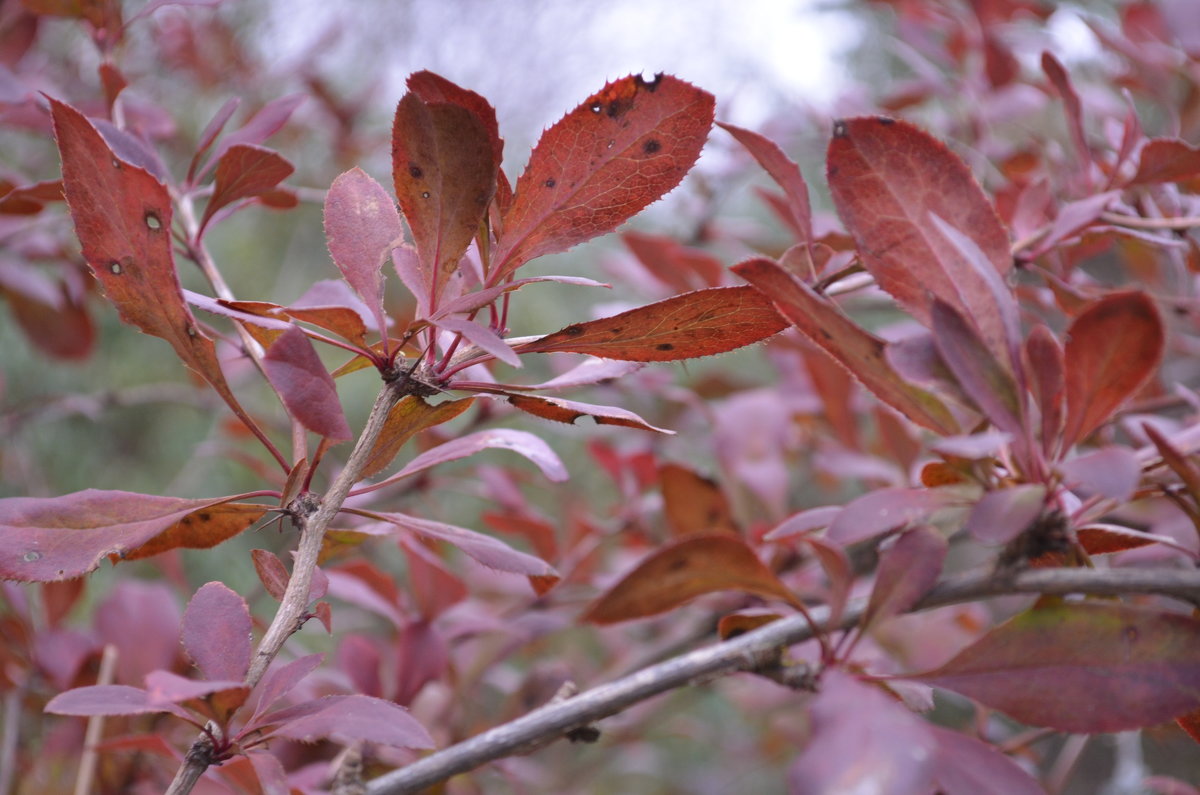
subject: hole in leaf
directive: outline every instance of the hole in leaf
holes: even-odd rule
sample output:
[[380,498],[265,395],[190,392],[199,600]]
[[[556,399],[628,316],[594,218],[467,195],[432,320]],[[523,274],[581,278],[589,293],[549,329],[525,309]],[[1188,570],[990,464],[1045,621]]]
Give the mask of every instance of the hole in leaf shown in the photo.
[[847,131],[845,122],[841,120],[834,121],[833,132],[833,138],[842,138],[847,135]]
[[113,158],[111,162],[114,169],[119,169],[121,168],[121,164],[119,160],[115,158]]
[[421,194],[422,198],[426,199],[430,198],[430,192],[426,191]]
[[24,553],[23,558],[24,562],[35,562],[41,559],[42,555],[41,553],[35,550],[31,550]]
[[602,107],[601,103],[597,102],[593,102],[590,106],[590,110],[594,113],[600,113]]
[[121,264],[115,261],[110,263],[109,268],[110,272],[116,275],[120,275],[123,270]]
[[157,214],[152,211],[147,211],[145,214],[144,219],[146,226],[153,231],[158,231],[162,229],[162,224],[160,219]]

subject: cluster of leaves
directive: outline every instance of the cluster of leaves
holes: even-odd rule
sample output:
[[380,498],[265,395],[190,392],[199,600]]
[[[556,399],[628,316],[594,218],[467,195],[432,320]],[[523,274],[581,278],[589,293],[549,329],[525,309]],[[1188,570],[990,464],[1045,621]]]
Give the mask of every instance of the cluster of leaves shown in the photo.
[[[994,568],[999,583],[1024,566],[1193,567],[1200,556],[1200,489],[1190,365],[1200,183],[1196,34],[1165,5],[1129,3],[1116,31],[1094,22],[1098,38],[1121,62],[1124,106],[1082,102],[1070,71],[1045,51],[1036,77],[1021,70],[1024,39],[1049,10],[1018,3],[895,3],[915,78],[875,106],[917,117],[962,103],[968,123],[945,133],[988,167],[985,192],[962,157],[913,123],[870,114],[834,122],[824,164],[836,217],[815,211],[801,169],[768,137],[728,124],[719,125],[776,186],[757,192],[791,237],[786,246],[700,209],[703,249],[653,234],[625,232],[624,274],[656,302],[533,337],[509,336],[517,291],[544,281],[597,287],[582,277],[518,277],[522,265],[612,231],[679,184],[695,162],[714,122],[713,97],[669,75],[612,81],[545,132],[515,186],[505,176],[496,114],[484,98],[427,71],[412,75],[391,126],[392,193],[357,167],[338,176],[323,195],[325,240],[341,279],[319,282],[293,304],[235,297],[206,246],[226,218],[260,204],[284,210],[300,201],[289,160],[263,144],[289,121],[297,99],[269,101],[241,127],[226,133],[237,103],[223,105],[177,168],[127,115],[117,46],[127,27],[115,2],[52,10],[81,17],[101,53],[102,107],[24,94],[25,117],[53,124],[62,180],[11,182],[0,211],[66,222],[65,199],[87,270],[124,322],[161,339],[216,393],[276,466],[256,466],[258,490],[205,499],[98,490],[0,500],[0,577],[40,585],[5,585],[2,686],[13,702],[64,715],[117,717],[104,779],[114,787],[157,780],[183,757],[161,730],[184,743],[201,733],[183,767],[216,765],[205,783],[234,792],[314,791],[330,779],[335,746],[368,742],[375,762],[393,767],[548,701],[565,680],[604,677],[716,633],[726,639],[795,612],[821,624],[812,643],[791,650],[767,678],[730,684],[726,695],[744,715],[766,714],[748,767],[786,766],[795,792],[849,791],[887,771],[889,792],[1038,792],[1044,753],[1015,724],[1090,735],[1173,722],[1200,735],[1200,622],[1165,598],[1043,600],[1017,615],[994,616],[978,605],[908,616],[947,573],[976,563]],[[261,641],[247,600],[219,582],[200,586],[180,616],[170,587],[123,583],[105,597],[88,632],[66,626],[98,565],[154,557],[169,575],[181,549],[214,547],[271,517],[316,537],[320,568],[255,549],[250,560],[264,591],[287,606],[300,582],[298,622],[339,623],[331,666],[318,654],[281,655]],[[554,483],[568,478],[561,459],[538,435],[505,426],[523,413],[540,420],[622,426],[587,447],[614,503],[574,490],[540,501],[525,469],[477,465],[470,487],[490,504],[478,521],[521,546],[442,520],[457,477],[434,468],[493,448],[517,452]],[[0,280],[15,318],[47,356],[82,357],[92,349],[85,269],[66,249],[37,257],[18,234]],[[706,357],[761,341],[776,376],[763,386],[729,372],[674,386],[646,364]],[[23,745],[22,772],[48,791],[84,738],[73,720]],[[250,360],[283,407],[281,423],[244,407],[226,375],[230,355]],[[337,378],[371,368],[380,375],[380,400],[357,438],[338,397]],[[568,760],[542,767],[514,759],[497,766],[517,787],[562,790],[580,775]],[[1061,116],[1069,147],[1004,129],[1017,113]],[[978,721],[924,718],[934,687],[978,703]],[[536,353],[577,356],[555,377],[530,385],[511,373]],[[554,393],[589,386],[617,396],[618,406],[579,402]],[[570,641],[575,623],[640,623],[596,631],[589,649]],[[177,260],[195,262],[211,290],[183,290]],[[24,264],[38,258],[60,260],[61,286]],[[17,14],[32,47],[42,3]],[[866,598],[861,620],[836,631],[856,594]],[[115,670],[91,669],[106,645],[119,653]],[[349,356],[331,372],[313,343]],[[604,741],[647,747],[653,740],[641,731]],[[820,499],[800,485],[809,480],[847,499]],[[337,466],[335,448],[355,438],[354,450]],[[683,725],[688,734],[711,737],[722,729]],[[616,779],[634,773],[604,756]],[[801,691],[781,701],[779,681]],[[742,261],[726,269],[721,247]]]

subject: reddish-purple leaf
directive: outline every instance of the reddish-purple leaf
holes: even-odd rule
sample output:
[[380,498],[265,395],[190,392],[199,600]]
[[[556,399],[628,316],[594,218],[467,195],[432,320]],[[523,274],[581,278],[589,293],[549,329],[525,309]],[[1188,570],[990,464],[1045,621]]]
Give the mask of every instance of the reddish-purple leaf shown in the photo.
[[442,317],[431,322],[436,326],[460,334],[476,347],[497,359],[514,367],[521,367],[521,360],[515,351],[496,332],[480,323],[460,317]]
[[85,359],[91,354],[95,340],[95,330],[83,297],[69,290],[66,283],[52,281],[39,270],[27,264],[0,260],[0,297],[7,302],[15,319],[28,339],[40,350],[51,356],[69,360]]
[[893,544],[882,552],[868,606],[861,623],[862,631],[881,621],[906,612],[935,585],[941,573],[948,547],[946,540],[935,530],[927,526],[918,526],[900,535]]
[[394,693],[393,700],[402,704],[410,704],[425,685],[442,677],[446,674],[450,661],[450,649],[444,634],[427,619],[409,622],[405,625],[399,639]]
[[408,563],[408,585],[421,617],[426,621],[432,621],[447,609],[467,597],[468,589],[462,581],[448,570],[434,554],[421,543],[401,537],[400,543]]
[[897,374],[885,357],[886,343],[861,328],[846,316],[833,304],[793,277],[779,265],[767,259],[753,259],[734,266],[733,270],[770,298],[778,311],[808,337],[826,351],[881,400],[918,424],[943,434],[958,433],[958,423],[936,396],[909,383]]
[[486,449],[508,449],[523,456],[538,466],[546,477],[552,481],[559,482],[566,480],[568,476],[562,461],[544,441],[531,433],[510,429],[493,429],[473,433],[453,439],[419,455],[388,480],[394,480],[411,476],[437,465],[467,457]]
[[274,731],[271,736],[287,737],[309,743],[324,739],[330,739],[340,743],[363,741],[405,748],[432,748],[434,744],[427,731],[403,708],[393,703],[365,695],[324,696],[315,703],[313,711],[282,723]]
[[292,792],[285,769],[279,758],[269,751],[256,751],[249,752],[246,756],[252,767],[263,795],[288,795]]
[[169,711],[168,706],[153,700],[148,692],[142,689],[123,685],[99,685],[77,688],[61,693],[50,700],[45,707],[45,711],[54,714],[83,716],[102,715],[133,715]]
[[451,315],[470,313],[490,304],[503,294],[517,290],[528,284],[540,282],[552,282],[573,285],[611,288],[611,285],[583,277],[577,277],[548,275],[518,279],[467,293],[443,304],[430,318],[434,320]]
[[106,556],[121,557],[177,526],[192,514],[226,502],[229,498],[203,499],[185,499],[147,495],[118,491],[86,490],[53,498],[9,498],[0,500],[0,532],[6,541],[0,545],[0,577],[25,581],[52,581],[76,577],[95,569]]
[[320,665],[324,658],[325,654],[310,654],[282,665],[275,665],[268,670],[258,688],[258,699],[254,715],[248,723],[253,724],[257,717],[269,709],[293,689],[306,677]]
[[1068,448],[1110,419],[1113,412],[1149,380],[1157,369],[1164,351],[1165,333],[1159,313],[1152,299],[1140,291],[1124,291],[1110,294],[1090,304],[1069,326],[1065,354],[1065,374],[1067,413],[1063,447]]
[[1131,185],[1181,181],[1191,179],[1200,175],[1200,147],[1194,147],[1179,139],[1156,138],[1148,141],[1141,151],[1137,172],[1130,182]]
[[198,140],[196,151],[189,165],[186,181],[190,184],[193,180],[201,159],[215,141],[241,103],[241,99],[237,97],[230,97],[221,107],[205,127]]
[[1120,604],[1088,602],[1050,606],[1028,611],[998,626],[940,668],[908,678],[958,692],[1028,724],[1073,733],[1115,732],[1146,727],[1180,716],[1200,706],[1200,621],[1183,615],[1157,612]]
[[784,191],[787,201],[787,208],[793,224],[799,231],[802,244],[813,243],[812,216],[807,185],[798,166],[773,142],[758,133],[728,124],[717,123],[746,148],[759,164]]
[[207,679],[241,681],[249,668],[251,655],[251,639],[252,622],[246,601],[229,587],[219,582],[209,582],[196,592],[185,611],[181,631],[182,643],[189,656]]
[[1030,333],[1025,343],[1026,370],[1029,376],[1030,387],[1041,417],[1041,436],[1043,449],[1048,456],[1053,456],[1063,421],[1063,408],[1065,389],[1065,367],[1063,350],[1051,331],[1045,325],[1037,324]]
[[646,557],[632,570],[590,604],[581,617],[582,621],[605,624],[651,616],[677,607],[698,596],[722,590],[736,590],[796,604],[796,597],[761,561],[745,541],[730,534],[690,535],[666,544]]
[[276,99],[267,103],[244,125],[224,138],[217,147],[197,177],[201,179],[219,162],[226,151],[239,144],[250,145],[261,144],[281,129],[295,110],[305,99],[305,95],[297,93]]
[[547,419],[572,425],[579,417],[590,416],[600,425],[615,425],[653,431],[666,434],[674,434],[674,431],[653,426],[633,412],[616,407],[597,405],[551,397],[511,394],[506,397],[510,404],[522,411]]
[[148,673],[145,678],[146,689],[151,701],[157,703],[166,702],[188,706],[186,702],[225,696],[224,700],[236,702],[239,707],[249,693],[249,689],[241,680],[193,680],[165,670],[160,670]]
[[383,304],[383,264],[390,255],[392,245],[402,234],[400,217],[392,198],[382,186],[360,169],[354,168],[336,178],[326,195],[324,207],[324,227],[330,254],[346,280],[367,303],[381,333],[386,327]]
[[788,324],[773,308],[771,300],[752,286],[710,288],[691,292],[602,319],[572,325],[520,347],[520,352],[567,352],[584,353],[611,359],[639,361],[672,361],[722,353],[763,340],[786,328]]
[[172,212],[168,189],[147,171],[118,159],[94,127],[81,113],[66,104],[50,99],[55,134],[63,164],[63,186],[86,261],[123,321],[169,342],[183,362],[203,377],[250,429],[257,427],[237,402],[222,373],[213,342],[201,332],[184,301],[172,254],[171,230]]
[[216,212],[238,200],[258,196],[274,188],[294,172],[294,167],[284,158],[275,152],[266,148],[242,144],[230,147],[221,156],[217,165],[213,193],[206,207],[200,226],[201,234]]
[[255,549],[250,552],[256,572],[266,591],[277,600],[282,600],[290,575],[281,560],[272,552],[262,549]]
[[875,795],[910,795],[932,791],[933,759],[936,743],[928,724],[876,686],[865,684],[838,670],[827,670],[821,678],[821,688],[810,705],[811,739],[788,773],[788,791],[794,795],[829,795],[833,793],[871,793]]
[[846,505],[833,521],[827,532],[827,537],[841,544],[846,545],[880,535],[890,530],[927,519],[933,512],[941,508],[961,502],[962,497],[951,489],[930,489],[886,488],[874,491],[855,499]]
[[1023,431],[1023,403],[1010,367],[1002,363],[979,335],[974,326],[953,306],[935,297],[930,308],[934,343],[943,362],[953,375],[963,391],[997,428],[1020,438]]
[[427,103],[433,104],[444,103],[460,106],[473,112],[482,124],[493,149],[495,163],[499,164],[502,158],[503,142],[499,135],[499,127],[494,109],[484,97],[475,92],[465,89],[430,71],[421,71],[411,74],[406,81],[407,88]]
[[965,524],[965,529],[975,538],[984,544],[1005,544],[1015,538],[1032,524],[1043,512],[1046,506],[1046,486],[1039,484],[1023,484],[988,492],[974,505]]
[[829,613],[828,626],[836,626],[840,620],[854,584],[854,573],[847,555],[843,548],[819,536],[809,535],[804,539],[825,572],[829,585],[829,594],[828,599]]
[[697,159],[713,120],[714,100],[710,94],[672,76],[657,75],[650,81],[634,75],[612,82],[545,131],[534,150],[528,165],[517,184],[513,203],[503,217],[503,229],[494,253],[489,283],[494,285],[530,259],[560,251],[612,230],[676,186]]
[[299,328],[294,327],[286,331],[268,348],[264,358],[264,368],[268,378],[290,414],[307,429],[336,442],[348,440],[352,435],[341,406],[333,379],[325,368],[308,338]]
[[651,235],[633,231],[621,234],[622,241],[653,276],[676,292],[684,292],[705,287],[714,287],[720,284],[725,273],[725,268],[721,261],[704,251],[683,245],[673,238],[665,235]]
[[1116,446],[1107,446],[1074,457],[1062,463],[1059,468],[1065,486],[1075,491],[1082,497],[1100,496],[1124,503],[1131,498],[1140,480],[1141,466],[1134,451],[1128,447]]
[[459,265],[459,261],[480,228],[497,185],[498,156],[489,122],[480,116],[478,108],[461,104],[462,96],[442,94],[447,101],[434,101],[430,92],[410,89],[397,105],[392,136],[392,168],[396,195],[411,232],[419,263],[424,291],[432,308],[437,308],[439,295]]
[[1088,147],[1082,121],[1082,103],[1078,94],[1075,90],[1068,74],[1059,60],[1050,51],[1043,51],[1041,58],[1042,69],[1063,101],[1070,134],[1082,167],[1086,169],[1091,165],[1092,159],[1090,148]]
[[646,364],[639,362],[633,362],[591,357],[586,357],[583,361],[564,373],[540,384],[525,386],[506,385],[508,389],[527,389],[531,391],[562,390],[612,381],[633,373],[643,368]]
[[115,681],[119,683],[142,683],[146,674],[156,669],[172,667],[180,653],[178,634],[181,616],[174,589],[161,580],[153,582],[131,578],[121,579],[96,607],[94,613],[95,633],[99,644],[112,644],[118,651]]
[[967,236],[1001,277],[1013,267],[1007,232],[967,166],[942,143],[907,122],[873,117],[836,121],[827,156],[829,186],[839,214],[856,243],[863,262],[879,284],[920,321],[928,325],[932,298],[936,297],[955,307],[978,327],[989,348],[999,354],[1009,348],[990,275],[986,277],[943,232],[936,219]]
[[480,563],[493,569],[532,576],[558,577],[556,571],[546,562],[512,548],[495,538],[463,528],[443,523],[396,513],[380,513],[375,515],[385,521],[424,537],[447,542],[455,546]]
[[812,508],[797,513],[785,520],[765,535],[763,540],[770,541],[777,541],[787,539],[793,536],[806,534],[829,525],[843,509],[839,504]]
[[1000,752],[996,748],[973,737],[929,723],[928,728],[932,731],[936,744],[933,760],[933,776],[939,793],[943,795],[1046,795],[1039,783],[1011,759]]

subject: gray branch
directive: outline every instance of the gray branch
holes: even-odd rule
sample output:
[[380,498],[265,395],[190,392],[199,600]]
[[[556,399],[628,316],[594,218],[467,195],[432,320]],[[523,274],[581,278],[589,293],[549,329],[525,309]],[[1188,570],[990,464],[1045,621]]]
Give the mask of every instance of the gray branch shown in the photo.
[[[684,654],[558,702],[552,702],[525,715],[373,780],[367,788],[368,795],[395,795],[416,792],[488,762],[535,749],[575,729],[620,712],[634,704],[683,686],[703,683],[728,674],[771,668],[778,660],[782,648],[810,639],[814,631],[802,616],[789,616],[736,638]],[[1175,597],[1200,607],[1200,570],[1147,570],[1035,569],[1014,574],[970,573],[943,580],[916,605],[916,611],[1001,595],[1026,593],[1116,595],[1130,593],[1150,593]],[[866,601],[852,603],[835,629],[848,629],[862,617]],[[829,611],[820,607],[812,611],[814,620],[825,629]]]

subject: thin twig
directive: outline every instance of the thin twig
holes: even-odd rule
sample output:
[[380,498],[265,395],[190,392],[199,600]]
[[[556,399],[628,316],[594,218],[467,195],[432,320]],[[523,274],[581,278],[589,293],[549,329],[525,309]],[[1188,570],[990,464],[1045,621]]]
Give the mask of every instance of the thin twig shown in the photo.
[[[677,688],[740,672],[754,671],[777,660],[779,649],[813,638],[813,626],[801,616],[792,616],[774,622],[739,637],[685,654],[584,692],[563,702],[551,704],[373,780],[368,787],[368,795],[395,795],[416,792],[484,764],[540,745],[547,740],[617,713],[634,704]],[[1115,595],[1129,593],[1151,593],[1172,596],[1200,606],[1200,570],[1143,570],[1037,569],[999,577],[990,572],[962,574],[942,582],[921,600],[915,609],[922,610],[994,596],[1019,593]],[[824,626],[826,631],[849,628],[859,621],[867,605],[862,599],[848,607],[836,627]],[[819,608],[812,613],[818,624],[828,622],[828,609]]]
[[[103,736],[105,715],[96,714],[89,717],[85,734],[84,745],[74,790],[74,795],[88,795],[92,792],[99,758],[97,747]],[[110,643],[105,645],[102,653],[96,685],[110,685],[114,680],[118,651],[116,646]]]
[[1111,224],[1133,228],[1151,230],[1177,230],[1181,231],[1192,228],[1200,227],[1200,216],[1182,217],[1171,217],[1149,218],[1110,212],[1102,212],[1100,218]]
[[[342,506],[353,484],[360,479],[367,460],[386,422],[389,412],[403,395],[403,382],[389,379],[378,395],[362,432],[345,465],[310,515],[297,517],[301,535],[290,579],[274,619],[259,643],[245,681],[251,689],[258,683],[285,642],[302,625],[308,604],[311,584],[327,528]],[[171,795],[187,795],[211,762],[212,745],[210,737],[202,736],[194,742],[167,793]]]

